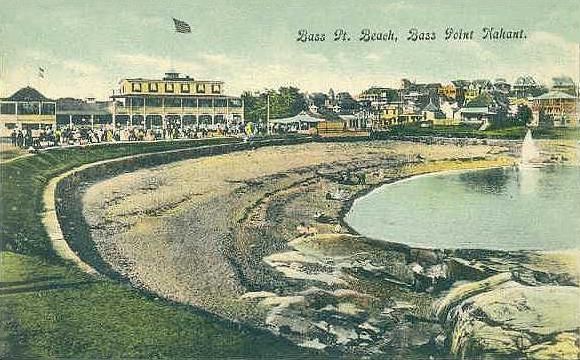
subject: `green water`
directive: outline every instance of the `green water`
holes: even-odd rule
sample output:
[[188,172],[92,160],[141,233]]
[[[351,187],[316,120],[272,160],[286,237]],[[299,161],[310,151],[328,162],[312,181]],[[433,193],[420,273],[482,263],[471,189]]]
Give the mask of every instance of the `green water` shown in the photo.
[[514,250],[550,250],[580,248],[580,167],[552,167],[516,169],[515,168],[493,169],[417,177],[409,180],[386,185],[355,201],[345,220],[359,233],[368,237],[420,247],[437,248],[468,248]]

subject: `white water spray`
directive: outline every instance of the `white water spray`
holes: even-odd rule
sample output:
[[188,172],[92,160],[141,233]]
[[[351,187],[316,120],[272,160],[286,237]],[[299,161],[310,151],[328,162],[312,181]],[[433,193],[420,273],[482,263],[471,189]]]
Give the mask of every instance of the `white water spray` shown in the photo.
[[532,134],[530,129],[528,129],[522,145],[522,150],[521,165],[527,165],[531,164],[535,162],[537,163],[540,159],[540,152],[533,138],[532,139]]

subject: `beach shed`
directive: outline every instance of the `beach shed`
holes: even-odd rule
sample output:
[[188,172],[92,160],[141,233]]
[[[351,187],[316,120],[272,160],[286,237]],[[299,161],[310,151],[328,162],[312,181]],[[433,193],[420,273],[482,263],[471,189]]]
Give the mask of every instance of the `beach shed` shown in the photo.
[[286,118],[274,119],[270,120],[271,127],[273,132],[310,132],[314,129],[317,128],[319,123],[327,121],[325,119],[314,117],[303,111],[295,116]]

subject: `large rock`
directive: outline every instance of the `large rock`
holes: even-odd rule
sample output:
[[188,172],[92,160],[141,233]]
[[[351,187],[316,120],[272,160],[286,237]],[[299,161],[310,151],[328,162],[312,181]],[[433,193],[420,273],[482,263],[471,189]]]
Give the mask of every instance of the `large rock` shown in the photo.
[[525,286],[513,281],[509,281],[497,285],[494,289],[469,297],[449,310],[446,323],[452,327],[451,352],[464,358],[469,358],[478,354],[496,354],[537,359],[563,359],[578,358],[578,331],[580,327],[580,302],[580,288],[560,286]]
[[502,284],[506,283],[512,279],[511,273],[501,273],[479,281],[470,283],[451,289],[447,296],[437,303],[434,310],[436,317],[442,320],[446,319],[450,311],[457,307],[462,302],[474,296],[491,290]]

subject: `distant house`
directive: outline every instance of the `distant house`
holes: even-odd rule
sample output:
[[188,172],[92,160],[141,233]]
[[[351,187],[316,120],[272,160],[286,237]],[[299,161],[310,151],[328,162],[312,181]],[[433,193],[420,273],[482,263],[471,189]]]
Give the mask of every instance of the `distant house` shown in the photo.
[[572,78],[567,76],[563,76],[561,77],[556,77],[552,78],[553,83],[552,87],[552,91],[557,91],[568,94],[574,96],[576,95],[576,86]]
[[399,102],[400,103],[393,103],[383,107],[381,110],[380,115],[373,119],[373,128],[383,128],[391,126],[402,125],[421,122],[424,118],[422,111],[415,111],[415,107],[403,106],[403,104]]
[[493,106],[494,105],[493,98],[489,95],[485,93],[482,93],[475,98],[468,102],[465,107],[460,110],[461,121],[468,123],[486,123],[496,118],[497,114]]
[[465,101],[466,103],[474,99],[480,95],[484,93],[489,95],[493,90],[493,86],[490,80],[482,79],[478,79],[480,80],[475,80],[470,83],[467,90],[465,94]]
[[423,108],[422,113],[425,121],[426,120],[431,120],[431,121],[445,118],[445,114],[441,111],[441,109],[432,102],[430,101],[428,105]]
[[13,129],[18,128],[25,130],[29,129],[34,131],[48,127],[56,127],[56,101],[47,98],[37,90],[31,87],[25,87],[15,92],[12,96],[0,100],[0,136],[9,136]]
[[382,107],[399,100],[399,94],[398,90],[390,88],[384,87],[371,87],[361,93],[358,97],[359,103],[363,103],[368,104],[373,111],[379,111]]
[[440,89],[439,90],[439,95],[445,99],[454,100],[457,98],[458,93],[460,90],[457,86],[452,83],[442,85]]
[[461,121],[467,123],[477,123],[479,124],[488,122],[493,119],[494,119],[497,114],[491,110],[487,107],[465,107],[460,110],[461,117]]
[[456,101],[459,105],[464,103],[465,95],[469,87],[471,81],[458,79],[459,80],[455,80],[451,81],[452,86],[453,84],[455,96],[452,99]]
[[383,107],[381,110],[380,116],[376,119],[375,123],[375,127],[380,127],[380,128],[394,125],[398,125],[398,118],[402,111],[400,104],[391,104]]
[[544,125],[560,127],[577,127],[580,123],[578,117],[577,107],[579,106],[578,102],[578,98],[569,94],[557,91],[550,91],[550,92],[534,98],[532,105],[532,117],[534,125]]
[[541,93],[546,91],[542,85],[536,81],[533,77],[528,75],[524,75],[517,78],[512,87],[511,94],[518,98],[526,98],[541,95]]
[[460,120],[460,115],[459,111],[460,109],[456,101],[452,103],[447,101],[442,101],[440,106],[440,110],[444,113],[446,119],[449,120],[448,123],[453,124],[456,120]]
[[318,106],[314,105],[316,104],[311,104],[309,107],[309,111],[313,113],[318,113]]
[[502,78],[499,78],[494,80],[493,86],[493,90],[496,92],[507,95],[509,94],[511,90],[511,86],[506,80]]
[[366,130],[372,125],[372,120],[375,116],[374,112],[370,111],[367,107],[358,111],[353,115],[344,115],[340,116],[343,120],[347,121],[347,127],[352,130]]

